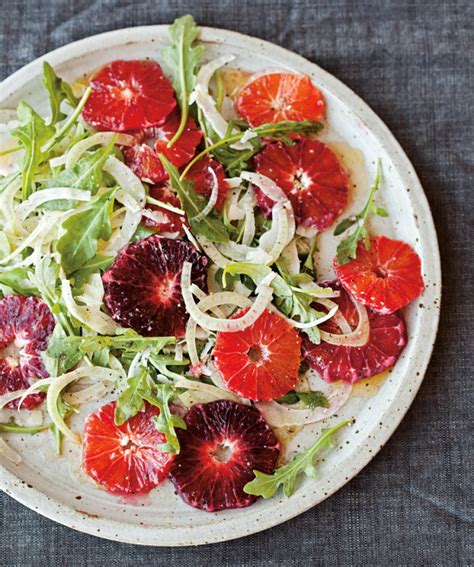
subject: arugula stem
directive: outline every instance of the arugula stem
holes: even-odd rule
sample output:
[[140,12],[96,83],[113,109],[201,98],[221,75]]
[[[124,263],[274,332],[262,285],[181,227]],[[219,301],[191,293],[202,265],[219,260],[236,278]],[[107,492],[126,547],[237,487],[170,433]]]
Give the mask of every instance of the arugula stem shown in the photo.
[[193,158],[183,171],[180,176],[180,180],[183,180],[193,165],[209,153],[225,145],[233,143],[239,141],[243,134],[244,133],[240,132],[227,138],[222,139],[215,143],[209,146],[203,150]]
[[16,146],[12,148],[6,150],[0,151],[0,156],[4,156],[9,154],[14,153],[22,149],[22,146]]
[[12,421],[13,422],[0,423],[0,432],[20,433],[29,434],[35,434],[42,431],[49,429],[50,425],[34,426],[29,427],[25,426],[21,426]]
[[180,62],[179,67],[180,80],[183,90],[181,96],[181,117],[178,129],[172,139],[167,143],[167,148],[171,148],[180,137],[184,130],[188,119],[189,107],[188,99],[190,94],[187,91],[186,77],[184,63],[184,34],[181,34],[179,44],[179,58]]
[[72,127],[77,120],[83,109],[88,99],[92,92],[91,87],[87,87],[75,110],[53,138],[44,148],[43,150],[45,154],[49,153],[66,135]]
[[155,199],[147,195],[146,200],[147,202],[161,208],[180,215],[185,215],[185,211],[168,203]]

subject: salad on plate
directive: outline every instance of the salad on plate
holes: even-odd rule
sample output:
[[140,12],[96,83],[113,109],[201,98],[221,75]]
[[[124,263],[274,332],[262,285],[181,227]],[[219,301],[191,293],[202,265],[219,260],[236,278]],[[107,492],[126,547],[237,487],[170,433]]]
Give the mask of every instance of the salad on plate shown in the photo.
[[[168,479],[186,504],[209,512],[248,506],[281,490],[290,497],[302,476],[316,477],[318,457],[333,446],[339,431],[353,420],[331,420],[305,449],[287,455],[283,430],[294,432],[335,417],[351,397],[353,384],[393,368],[408,341],[403,309],[424,291],[420,258],[408,243],[371,231],[371,216],[387,217],[377,192],[383,181],[383,163],[379,163],[364,205],[357,214],[344,214],[351,198],[350,172],[319,134],[328,125],[325,96],[307,76],[273,68],[252,74],[238,69],[231,54],[208,61],[194,20],[190,15],[177,19],[169,28],[170,41],[158,60],[115,60],[73,85],[60,78],[48,63],[44,63],[43,82],[50,109],[45,117],[23,100],[15,111],[0,112],[0,453],[16,464],[22,456],[8,444],[11,436],[32,434],[49,437],[59,459],[66,443],[80,447],[82,470],[101,489],[122,496],[147,493]],[[323,232],[331,233],[337,242],[333,279],[322,279],[317,271]]]

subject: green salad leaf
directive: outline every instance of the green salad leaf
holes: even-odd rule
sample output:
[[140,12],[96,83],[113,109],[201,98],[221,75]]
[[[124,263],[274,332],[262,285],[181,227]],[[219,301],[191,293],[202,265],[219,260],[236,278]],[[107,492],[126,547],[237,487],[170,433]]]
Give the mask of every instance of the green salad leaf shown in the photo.
[[167,146],[170,147],[178,140],[184,131],[189,114],[189,97],[194,88],[196,77],[196,68],[204,53],[205,49],[204,45],[193,45],[199,33],[199,29],[191,15],[186,15],[175,20],[173,24],[169,27],[169,34],[172,44],[162,50],[162,54],[165,62],[170,68],[174,75],[173,85],[181,110],[181,118],[179,127],[176,133]]
[[42,358],[50,376],[58,376],[66,372],[78,364],[84,358],[84,352],[81,351],[77,342],[68,342],[68,338],[61,325],[56,325],[52,335],[49,341],[48,348],[42,354]]
[[201,235],[214,242],[227,242],[229,239],[229,235],[221,215],[214,210],[204,218],[199,219],[198,215],[205,207],[208,201],[206,197],[198,193],[194,190],[192,181],[180,178],[178,170],[169,162],[163,154],[159,154],[160,159],[168,173],[173,188],[177,193],[181,203],[182,208],[186,213],[192,233],[196,235]]
[[320,391],[302,392],[290,391],[283,397],[278,399],[277,402],[291,405],[300,402],[304,403],[309,409],[315,409],[318,407],[328,408],[330,404],[328,400],[324,394]]
[[51,116],[50,124],[53,125],[67,117],[60,109],[61,104],[64,100],[73,108],[75,108],[80,100],[73,94],[72,88],[69,83],[58,77],[49,63],[45,62],[43,64],[43,84],[48,92],[50,102]]
[[0,273],[0,284],[7,286],[13,290],[16,293],[27,296],[34,295],[38,295],[38,291],[35,285],[32,283],[30,278],[31,274],[31,269],[23,267],[16,267]]
[[113,350],[121,350],[135,353],[143,351],[145,348],[149,348],[156,353],[160,351],[165,347],[173,344],[177,341],[174,336],[166,337],[143,337],[131,329],[126,329],[122,334],[114,336],[108,336],[104,335],[98,336],[72,337],[65,339],[66,343],[78,345],[79,350],[84,353],[93,352],[99,349],[106,348]]
[[139,412],[143,404],[143,395],[150,391],[150,387],[147,382],[148,373],[146,368],[142,367],[135,376],[129,377],[127,381],[127,387],[119,396],[115,410],[114,420],[117,425],[121,425],[134,416]]
[[166,443],[158,446],[160,450],[173,454],[178,454],[180,451],[179,441],[176,432],[176,428],[187,429],[185,421],[177,415],[171,412],[170,405],[172,398],[176,396],[178,392],[174,386],[170,384],[156,384],[154,395],[143,395],[144,399],[160,409],[160,414],[153,419],[157,430],[165,435]]
[[127,379],[127,387],[118,398],[114,418],[116,424],[121,425],[134,416],[140,411],[145,401],[154,406],[159,408],[160,412],[158,416],[153,419],[157,430],[165,435],[166,443],[159,445],[160,450],[174,454],[179,453],[180,448],[178,439],[176,433],[176,428],[186,428],[185,422],[178,416],[172,413],[170,407],[170,401],[180,392],[171,384],[158,384],[150,382],[147,369],[142,367],[136,375]]
[[[303,323],[312,322],[326,315],[311,306],[315,299],[314,294],[297,287],[300,283],[306,283],[313,282],[313,278],[308,274],[298,274],[298,276],[293,276],[283,273],[275,276],[270,285],[274,290],[274,304],[284,315],[296,321]],[[272,270],[267,266],[251,263],[239,262],[237,263],[229,264],[223,272],[224,279],[227,274],[234,275],[239,274],[243,274],[250,277],[257,286]],[[310,340],[315,344],[319,344],[320,340],[320,333],[317,325],[304,330]]]
[[[90,191],[94,196],[102,184],[104,175],[103,171],[103,167],[106,161],[115,148],[113,140],[111,143],[81,157],[75,166],[71,169],[64,170],[55,175],[44,184],[43,188],[60,187],[68,187],[81,189]],[[44,204],[43,208],[49,210],[69,210],[74,206],[75,202],[70,200],[62,199],[58,199]]]
[[377,169],[377,174],[366,204],[360,213],[345,219],[339,224],[334,231],[334,235],[337,236],[342,234],[355,225],[355,230],[339,243],[337,250],[337,259],[340,265],[346,264],[352,259],[356,258],[357,252],[357,248],[359,241],[363,240],[367,250],[370,250],[370,241],[369,234],[366,227],[368,216],[372,213],[382,217],[387,217],[388,213],[385,209],[376,205],[374,201],[374,198],[382,178],[381,163],[379,159]]
[[310,448],[303,452],[298,453],[290,462],[278,468],[271,474],[263,473],[254,469],[255,478],[244,486],[244,493],[270,498],[282,487],[285,496],[289,497],[295,492],[298,476],[302,473],[312,478],[317,478],[317,471],[314,462],[315,455],[321,450],[334,447],[333,441],[333,437],[336,431],[349,424],[352,420],[346,420],[331,428],[322,430],[321,434]]
[[101,196],[70,215],[62,224],[64,233],[57,242],[57,250],[61,256],[61,265],[67,275],[80,269],[89,261],[97,255],[98,239],[108,240],[112,233],[112,227],[110,217],[113,209],[114,199],[117,189],[116,187],[105,192]]
[[72,273],[74,280],[75,287],[80,289],[83,285],[89,276],[100,271],[108,269],[112,263],[115,257],[109,256],[104,256],[97,253],[94,257],[89,260],[78,270]]
[[20,144],[24,149],[24,156],[22,166],[23,183],[22,194],[22,199],[26,200],[33,191],[33,178],[41,163],[45,158],[46,153],[42,149],[45,143],[51,140],[55,133],[54,127],[47,125],[43,118],[25,101],[21,101],[17,109],[18,118],[21,124],[16,129],[12,131],[12,135],[18,138]]

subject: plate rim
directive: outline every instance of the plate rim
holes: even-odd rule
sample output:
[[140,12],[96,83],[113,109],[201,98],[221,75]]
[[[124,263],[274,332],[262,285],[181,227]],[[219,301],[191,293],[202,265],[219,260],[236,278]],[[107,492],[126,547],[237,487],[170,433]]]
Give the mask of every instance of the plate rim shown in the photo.
[[[365,451],[358,464],[349,476],[334,482],[323,496],[311,494],[309,498],[286,508],[282,515],[270,515],[249,530],[245,523],[236,529],[233,520],[228,520],[228,526],[233,525],[232,530],[216,530],[209,534],[209,526],[200,531],[198,525],[178,529],[161,527],[159,531],[161,535],[157,538],[155,527],[134,525],[132,530],[128,524],[79,512],[68,505],[55,501],[34,487],[28,487],[14,474],[0,464],[0,489],[25,506],[52,520],[79,531],[107,539],[128,543],[161,547],[193,545],[201,545],[231,540],[265,530],[291,519],[315,506],[344,486],[366,466],[390,438],[403,419],[419,390],[429,363],[436,338],[440,314],[441,286],[441,263],[437,236],[428,200],[414,168],[401,146],[384,122],[351,88],[315,63],[298,54],[271,42],[254,36],[220,28],[200,26],[200,39],[205,43],[234,43],[244,48],[253,46],[269,50],[291,67],[313,69],[354,113],[357,104],[357,116],[362,116],[367,127],[376,138],[382,141],[388,154],[395,157],[404,177],[409,170],[412,190],[410,196],[414,208],[423,215],[424,226],[418,228],[423,239],[429,241],[431,245],[429,268],[431,280],[436,283],[433,306],[429,314],[424,313],[427,324],[426,333],[429,342],[421,354],[417,366],[420,374],[414,378],[410,392],[406,391],[403,400],[396,396],[401,410],[387,417],[388,425],[382,430],[377,430],[369,440],[365,439],[361,450]],[[124,38],[114,44],[126,45],[140,40],[140,32],[162,31],[168,28],[168,23],[122,28],[89,36],[62,46],[39,57],[14,72],[1,82],[4,100],[40,72],[40,66],[46,59],[53,64],[61,64],[75,59],[94,43],[99,44],[104,40]],[[127,41],[126,35],[135,35],[137,40]],[[181,534],[178,540],[177,531]]]

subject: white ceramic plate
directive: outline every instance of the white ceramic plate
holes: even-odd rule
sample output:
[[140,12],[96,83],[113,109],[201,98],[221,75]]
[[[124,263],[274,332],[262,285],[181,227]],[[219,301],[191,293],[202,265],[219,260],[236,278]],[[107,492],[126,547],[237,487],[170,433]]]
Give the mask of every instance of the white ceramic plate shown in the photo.
[[[248,70],[283,68],[307,74],[322,91],[327,101],[329,128],[321,138],[329,142],[351,172],[351,181],[356,185],[349,208],[357,211],[365,199],[369,181],[374,178],[376,160],[380,157],[383,163],[384,181],[380,196],[390,214],[389,222],[372,227],[376,231],[408,241],[421,256],[426,289],[425,294],[405,311],[410,340],[394,370],[386,378],[358,386],[343,412],[328,422],[333,424],[345,417],[356,417],[356,424],[338,434],[338,448],[329,452],[321,466],[318,480],[306,479],[290,499],[278,495],[269,500],[261,500],[247,509],[207,513],[187,507],[174,493],[170,482],[166,482],[144,499],[122,500],[99,489],[79,472],[79,453],[67,445],[65,456],[59,460],[53,456],[46,433],[24,438],[11,436],[8,441],[23,457],[23,462],[16,466],[5,460],[0,468],[1,485],[5,492],[27,506],[52,519],[76,529],[102,537],[138,544],[162,546],[195,545],[237,538],[274,526],[299,514],[317,504],[340,488],[364,467],[390,437],[410,405],[420,385],[430,357],[438,323],[441,277],[437,238],[428,204],[414,169],[401,148],[382,121],[348,88],[316,65],[282,48],[255,38],[224,30],[202,28],[201,39],[207,46],[207,59],[230,52],[238,57],[232,65]],[[85,39],[60,48],[22,68],[1,84],[0,108],[15,108],[20,99],[25,99],[44,112],[47,105],[41,85],[41,68],[43,59],[53,65],[59,75],[73,81],[114,59],[154,58],[160,61],[160,49],[167,41],[167,26],[151,26],[119,30]],[[330,275],[330,259],[334,256],[335,242],[328,231],[321,246],[328,253],[321,261],[321,275]],[[306,430],[291,441],[289,449],[308,444],[323,425],[317,423],[312,430]]]

